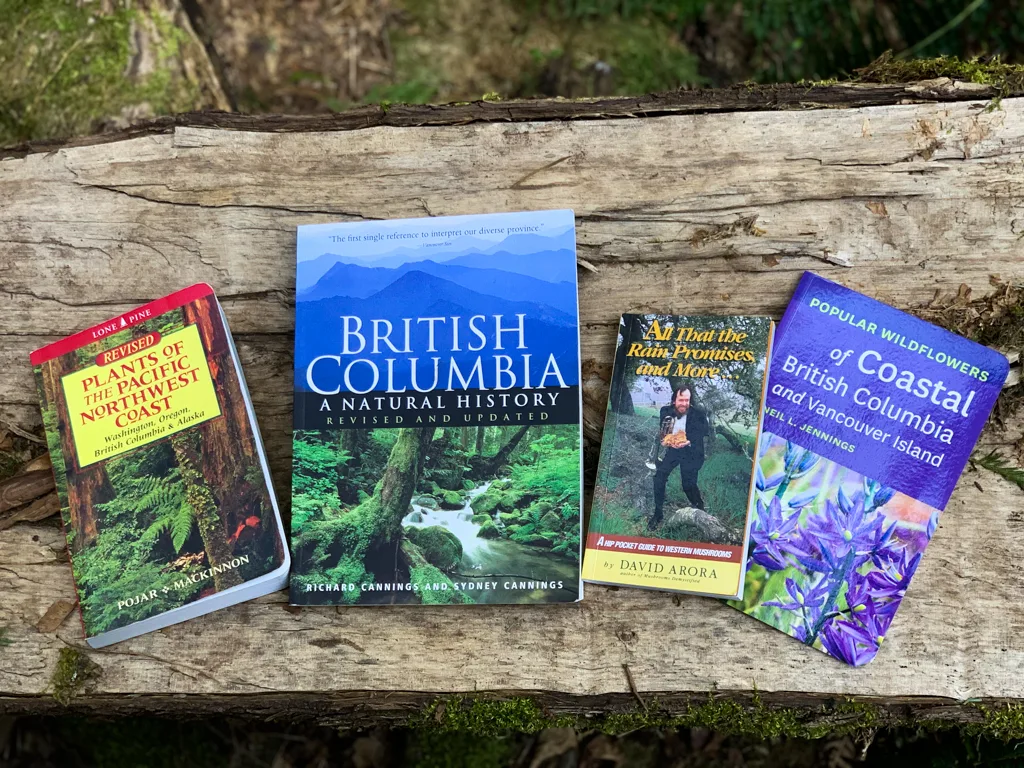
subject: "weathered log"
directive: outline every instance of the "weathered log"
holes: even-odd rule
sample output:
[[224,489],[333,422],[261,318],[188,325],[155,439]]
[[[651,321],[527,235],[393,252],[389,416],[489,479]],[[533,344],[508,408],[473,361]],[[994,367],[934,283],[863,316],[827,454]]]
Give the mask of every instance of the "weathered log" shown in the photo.
[[366,129],[376,127],[412,127],[467,124],[475,122],[512,122],[608,119],[758,110],[802,110],[826,108],[854,108],[923,102],[981,100],[1023,95],[1014,87],[953,80],[946,76],[930,80],[907,83],[856,82],[832,84],[741,84],[730,88],[681,90],[641,96],[564,100],[524,100],[480,101],[443,105],[370,105],[337,113],[302,115],[257,115],[223,112],[197,112],[161,117],[109,133],[66,139],[31,141],[0,153],[0,157],[15,157],[72,146],[81,146],[173,131],[179,127],[206,127],[230,130],[285,132],[313,132]]
[[20,473],[0,483],[0,514],[39,498],[54,489],[53,471],[49,468],[26,472]]
[[[277,487],[288,508],[295,225],[330,221],[565,207],[576,211],[580,257],[597,269],[579,272],[587,470],[592,470],[604,415],[618,319],[623,311],[780,315],[801,272],[809,268],[903,308],[921,307],[964,283],[979,296],[993,290],[990,279],[1024,284],[1020,157],[1024,150],[1024,98],[989,104],[990,89],[947,82],[920,85],[817,87],[742,90],[587,103],[529,102],[364,110],[339,116],[272,118],[221,115],[183,116],[33,155],[29,146],[0,163],[0,334],[0,418],[30,433],[39,428],[36,388],[26,359],[31,349],[199,279],[217,287],[236,338]],[[407,717],[441,695],[528,696],[552,714],[592,715],[637,708],[637,693],[655,710],[682,715],[710,696],[799,707],[807,723],[843,718],[832,709],[850,698],[873,705],[879,717],[982,723],[988,716],[976,704],[1024,703],[1024,625],[1016,606],[1024,544],[1021,490],[990,472],[967,470],[877,660],[864,669],[850,669],[712,600],[589,586],[580,605],[292,609],[281,593],[95,652],[85,652],[102,670],[70,704],[83,713],[218,712],[319,719],[334,724]],[[34,627],[54,601],[75,599],[61,533],[52,523],[22,523],[0,532],[0,624],[13,644],[0,650],[0,711],[52,711],[48,685],[61,647],[82,645],[77,621],[43,634]],[[1010,452],[1022,432],[1019,415],[983,437],[984,448]]]

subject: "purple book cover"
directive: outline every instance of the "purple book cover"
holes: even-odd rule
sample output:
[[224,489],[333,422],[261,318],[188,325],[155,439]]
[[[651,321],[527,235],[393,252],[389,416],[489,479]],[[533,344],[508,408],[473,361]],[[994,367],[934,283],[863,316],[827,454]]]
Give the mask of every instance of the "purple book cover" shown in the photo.
[[765,402],[764,432],[759,447],[753,515],[743,601],[731,603],[742,611],[848,664],[859,666],[874,659],[893,618],[1008,373],[1008,360],[997,352],[808,272],[804,274],[778,327]]

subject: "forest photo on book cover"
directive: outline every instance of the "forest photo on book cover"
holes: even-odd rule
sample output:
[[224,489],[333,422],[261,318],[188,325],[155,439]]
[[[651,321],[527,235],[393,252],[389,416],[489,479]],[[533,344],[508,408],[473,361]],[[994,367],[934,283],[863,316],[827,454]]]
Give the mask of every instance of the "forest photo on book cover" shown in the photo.
[[[496,581],[560,583],[552,599],[569,600],[577,594],[580,537],[579,444],[577,424],[545,426],[299,431],[295,437],[295,488],[293,492],[293,590],[318,581],[356,585],[356,589],[342,592],[344,602],[374,602],[475,603],[497,596],[501,602],[537,602],[549,589],[489,590],[480,585]],[[375,591],[360,588],[375,581],[402,582],[407,579],[418,588],[415,592]],[[422,588],[441,583],[446,589]]]
[[297,604],[486,603],[569,602],[579,597],[581,451],[575,245],[572,212],[560,211],[300,227],[298,255],[292,526],[292,602]]
[[[87,634],[92,637],[159,614],[272,571],[285,560],[273,507],[225,330],[215,298],[208,296],[36,365],[35,371],[63,521]],[[221,414],[158,440],[79,467],[69,423],[71,415],[61,379],[95,366],[98,354],[155,333],[166,339],[194,325],[207,355],[197,365],[208,366]],[[139,377],[129,357],[106,366],[108,376]],[[122,434],[139,434],[139,425],[122,429]],[[187,398],[187,387],[176,397]]]
[[[624,314],[620,328],[594,500],[591,529],[602,534],[649,537],[673,541],[742,545],[746,525],[748,500],[770,328],[766,318],[734,316],[687,318],[650,314]],[[742,359],[712,363],[720,371],[714,376],[701,375],[710,364],[673,362],[664,367],[662,358],[631,357],[627,353],[635,343],[660,352],[651,331],[670,328],[691,322],[703,338],[718,338],[727,328],[744,335]],[[689,434],[703,443],[701,464],[672,466],[661,422],[681,392],[688,405]],[[690,341],[689,348],[711,351],[724,345]],[[662,510],[656,509],[656,493],[664,492]]]

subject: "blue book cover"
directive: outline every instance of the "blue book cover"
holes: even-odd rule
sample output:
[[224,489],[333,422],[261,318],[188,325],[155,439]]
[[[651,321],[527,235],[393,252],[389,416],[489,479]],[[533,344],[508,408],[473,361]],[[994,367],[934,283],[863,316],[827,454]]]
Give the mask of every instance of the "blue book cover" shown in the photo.
[[932,534],[1008,374],[1008,360],[997,352],[813,274],[805,273],[778,327],[765,404],[764,434],[759,445],[754,506],[743,601],[732,604],[742,611],[848,664],[859,666],[875,658]]
[[296,605],[534,603],[574,602],[581,598],[581,436],[580,366],[574,218],[572,211],[563,210],[302,226],[298,228],[293,443],[291,602]]

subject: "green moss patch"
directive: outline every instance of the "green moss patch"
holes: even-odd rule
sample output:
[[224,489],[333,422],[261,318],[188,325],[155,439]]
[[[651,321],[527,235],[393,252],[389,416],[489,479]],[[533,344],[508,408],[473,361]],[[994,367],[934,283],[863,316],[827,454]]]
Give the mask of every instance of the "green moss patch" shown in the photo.
[[998,57],[984,62],[977,58],[967,60],[945,56],[927,59],[897,59],[888,52],[866,67],[857,70],[858,79],[864,82],[895,84],[934,79],[943,77],[991,86],[1003,95],[1024,92],[1024,65],[1003,63]]
[[477,515],[491,515],[498,508],[501,498],[500,491],[493,489],[489,489],[486,492],[476,497],[473,501],[472,508]]
[[768,740],[786,737],[811,740],[844,736],[864,736],[882,728],[902,728],[927,731],[958,729],[967,736],[980,736],[1006,741],[1024,738],[1024,705],[1014,704],[995,706],[972,705],[982,714],[979,722],[963,723],[945,719],[918,719],[862,701],[840,700],[819,706],[793,707],[769,705],[755,693],[748,701],[709,695],[706,700],[690,702],[684,711],[673,714],[663,711],[655,697],[640,703],[632,710],[592,717],[550,714],[530,698],[493,699],[454,697],[437,700],[409,720],[408,726],[418,731],[441,735],[454,732],[492,739],[515,733],[534,733],[547,728],[567,727],[618,735],[649,728],[702,728],[722,733]]
[[496,539],[501,537],[501,532],[490,518],[487,521],[483,523],[480,530],[477,535],[481,538],[490,539]]
[[419,548],[427,561],[432,565],[443,571],[449,572],[455,569],[462,559],[463,549],[460,541],[452,532],[441,526],[431,526],[423,528],[408,527],[405,531],[405,536]]
[[66,706],[83,690],[86,684],[100,675],[102,670],[99,666],[77,649],[65,647],[59,651],[57,663],[51,676],[50,685],[53,697],[59,702]]
[[[101,12],[96,4],[70,2],[66,0],[0,0],[0,137],[0,145],[41,138],[56,138],[93,132],[98,122],[118,115],[128,107],[155,114],[192,110],[201,105],[199,86],[186,77],[178,76],[172,63],[179,55],[187,36],[162,12],[127,8],[119,3],[111,12]],[[133,72],[134,42],[141,38],[133,32],[141,26],[147,30],[146,39],[153,43],[151,72],[138,76]]]
[[408,724],[411,728],[444,733],[456,732],[467,733],[480,737],[496,737],[514,733],[534,733],[549,727],[574,727],[577,723],[577,718],[570,716],[553,717],[545,712],[530,698],[490,699],[469,699],[458,696],[434,701],[421,713],[411,718]]
[[450,490],[445,490],[441,498],[440,505],[442,509],[453,510],[460,509],[464,506],[464,502],[462,496],[458,491]]
[[422,603],[429,605],[442,605],[471,603],[472,600],[457,590],[451,580],[434,565],[414,566],[410,571],[410,581],[415,587]]
[[1024,740],[1024,705],[1016,704],[1009,704],[999,707],[994,707],[979,705],[978,709],[982,712],[984,718],[982,723],[969,726],[965,729],[969,735],[980,735],[1004,741],[1019,740]]

